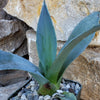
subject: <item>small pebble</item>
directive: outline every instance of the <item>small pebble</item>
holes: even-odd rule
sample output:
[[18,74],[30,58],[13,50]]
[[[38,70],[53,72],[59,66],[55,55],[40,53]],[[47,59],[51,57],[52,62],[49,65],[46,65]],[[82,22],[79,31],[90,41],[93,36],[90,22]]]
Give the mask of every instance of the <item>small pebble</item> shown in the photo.
[[75,94],[77,95],[79,91],[80,90],[75,90]]
[[80,90],[80,87],[78,83],[77,85],[76,83],[75,90]]
[[22,93],[21,100],[27,100],[25,93],[23,95]]
[[72,89],[75,89],[75,83],[72,83],[71,86]]
[[39,96],[39,100],[44,100],[44,97],[43,96]]
[[63,93],[63,91],[61,90],[57,90],[58,93]]
[[26,89],[30,89],[31,87],[31,85],[29,83],[26,87]]
[[66,84],[65,83],[65,80],[63,79],[62,78],[62,83]]
[[21,99],[17,96],[11,99],[9,100],[17,100]]
[[35,95],[33,98],[33,100],[38,100],[39,96],[38,98],[38,95]]
[[68,85],[67,83],[66,88],[69,89],[70,87],[69,83]]
[[32,85],[31,90],[32,91],[34,91],[34,87]]
[[64,87],[64,86],[61,82],[60,85],[61,88]]
[[31,81],[30,84],[32,86],[36,85],[35,84],[35,81]]
[[44,100],[50,100],[51,96],[47,95],[45,97],[44,95]]
[[80,85],[78,83],[76,84],[77,83],[72,83],[63,79],[62,78],[62,83],[60,83],[60,89],[55,92],[57,93],[55,93],[51,96],[48,95],[44,96],[39,96],[38,91],[37,93],[39,86],[39,84],[33,80],[34,81],[32,81],[21,90],[16,97],[15,97],[10,100],[61,100],[57,97],[61,96],[60,97],[64,96],[63,93],[64,91],[74,93],[76,96],[78,94],[80,89]]
[[34,90],[33,93],[34,97],[36,95],[38,95],[38,94],[36,90]]
[[19,92],[18,95],[18,97],[21,97],[23,93],[21,92]]
[[27,99],[29,100],[33,100],[33,96],[34,97],[32,93],[27,93]]

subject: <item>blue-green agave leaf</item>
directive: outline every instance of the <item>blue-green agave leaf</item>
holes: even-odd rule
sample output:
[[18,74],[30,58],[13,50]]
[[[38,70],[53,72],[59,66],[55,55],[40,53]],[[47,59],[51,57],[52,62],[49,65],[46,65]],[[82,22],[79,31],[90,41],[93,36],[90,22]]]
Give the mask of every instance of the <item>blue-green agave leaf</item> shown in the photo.
[[59,98],[61,100],[77,100],[76,96],[72,93],[64,92],[62,96],[59,96],[58,94],[57,98]]
[[97,25],[93,27],[87,31],[79,34],[78,36],[69,41],[68,40],[68,44],[63,50],[57,57],[53,64],[52,65],[49,71],[48,72],[48,76],[47,77],[52,83],[56,84],[58,80],[58,76],[63,64],[64,64],[65,61],[71,51],[71,49],[72,51],[74,47],[80,42],[84,39],[91,34],[92,34],[96,31],[100,30],[100,25]]
[[54,61],[56,57],[56,52],[57,48],[56,37],[55,32],[52,21],[49,14],[48,10],[45,3],[45,0],[44,1],[42,9],[39,20],[37,28],[37,42],[36,40],[38,54],[40,62],[41,62],[43,68],[42,69],[44,72],[45,74],[46,72]]
[[49,82],[48,81],[39,71],[39,68],[37,67],[33,64],[27,60],[19,56],[8,52],[2,51],[0,49],[0,70],[20,70],[27,71],[31,73],[32,73],[33,77],[37,80],[40,85],[43,85]]
[[[68,41],[69,41],[76,37],[81,33],[86,31],[91,28],[94,27],[94,26],[99,24],[100,16],[100,12],[95,12],[91,14],[82,20],[75,28],[70,36],[68,40],[65,44],[59,53],[59,55],[68,44]],[[81,54],[85,49],[91,41],[93,38],[95,34],[94,32],[92,35],[90,35],[77,44],[69,54],[67,58],[66,59],[66,60],[63,65],[59,74],[58,78],[60,78],[65,70],[71,62]]]

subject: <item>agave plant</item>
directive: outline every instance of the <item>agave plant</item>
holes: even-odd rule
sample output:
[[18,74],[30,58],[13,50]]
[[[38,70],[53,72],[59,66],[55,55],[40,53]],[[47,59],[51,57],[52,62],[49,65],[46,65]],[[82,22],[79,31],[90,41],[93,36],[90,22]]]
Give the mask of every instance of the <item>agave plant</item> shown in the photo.
[[[72,32],[69,38],[60,51],[58,55],[56,54],[57,48],[57,43],[56,36],[52,21],[49,14],[45,1],[46,0],[44,0],[40,16],[37,28],[37,42],[36,40],[38,54],[39,58],[39,67],[38,67],[27,60],[14,54],[2,51],[0,51],[0,70],[14,70],[14,69],[27,71],[32,74],[32,75],[40,85],[38,92],[40,94],[45,95],[47,94],[52,95],[56,90],[60,88],[60,84],[61,82],[62,76],[65,70],[73,60],[81,54],[85,49],[91,41],[94,36],[96,31],[100,30],[99,17],[100,12],[95,12],[84,18],[75,28]],[[66,98],[65,100],[67,100]]]

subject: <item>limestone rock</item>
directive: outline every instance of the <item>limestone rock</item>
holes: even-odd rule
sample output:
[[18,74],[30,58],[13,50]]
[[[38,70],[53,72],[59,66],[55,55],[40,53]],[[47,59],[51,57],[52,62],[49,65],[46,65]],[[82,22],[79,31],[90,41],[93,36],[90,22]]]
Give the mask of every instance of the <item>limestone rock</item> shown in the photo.
[[[96,48],[88,48],[73,62],[67,69],[64,74],[64,76],[65,78],[80,82],[81,83],[83,87],[81,96],[82,98],[82,100],[99,100],[100,98],[99,93],[100,95],[100,47]],[[28,30],[26,36],[27,34],[28,44],[29,60],[33,63],[37,65],[38,67],[38,55],[36,49],[36,36],[35,38],[36,34],[35,31],[31,30]],[[58,41],[58,45],[57,49],[58,53],[59,51],[63,45],[64,43],[65,42]]]
[[81,96],[82,100],[99,100],[100,98],[99,93],[100,95],[100,47],[98,48],[88,48],[73,62],[67,69],[64,74],[64,77],[70,79],[77,81],[81,83],[83,87],[82,90],[82,94]]
[[[92,13],[94,11],[99,11],[100,9],[100,0],[46,0],[47,5],[52,19],[53,20],[56,31],[57,36],[57,40],[64,41],[66,41],[71,33],[73,29],[79,21],[89,14],[90,13]],[[38,20],[40,13],[42,5],[43,0],[29,0],[31,1],[23,0],[9,0],[9,1],[6,7],[5,8],[6,11],[12,15],[17,17],[24,21],[36,31],[37,27]],[[91,43],[90,45],[95,46],[93,45],[100,46],[100,33],[97,33],[94,39]]]
[[6,71],[0,71],[0,87],[3,86],[7,86],[21,81],[27,80],[28,78],[29,77],[27,72],[14,70],[13,71],[9,70],[10,71],[4,70]]
[[33,30],[28,30],[26,33],[27,40],[28,48],[29,60],[33,63],[37,65],[38,65],[38,61],[39,61],[37,52],[36,43],[36,32]]
[[24,84],[28,81],[21,81],[23,82],[19,82],[15,84],[4,87],[0,87],[0,100],[8,100],[8,97],[12,94],[18,89],[24,85],[22,84]]
[[[23,42],[13,53],[24,57],[24,56],[28,55],[27,40],[25,37],[25,40]],[[27,57],[27,59],[28,59],[28,58]]]
[[4,8],[6,5],[8,1],[9,0],[0,0],[0,8]]
[[[25,23],[19,20],[18,19],[6,14],[4,11],[5,15],[4,17],[3,15],[1,20],[0,18],[0,49],[6,51],[8,51],[14,53],[16,50],[17,49],[21,46],[22,46],[22,43],[23,45],[26,38],[26,34],[25,34],[27,29],[29,28]],[[24,48],[24,49],[19,50],[21,51],[21,54],[20,55],[22,56],[26,54],[22,52],[25,51],[27,55],[27,48]],[[27,43],[26,46],[27,47]]]
[[[0,9],[0,50],[2,50],[14,53],[18,55],[23,56],[27,54],[28,53],[27,50],[26,32],[26,31],[29,27],[25,23],[18,19],[8,14],[2,9]],[[10,71],[0,71],[0,86],[5,86],[11,84],[13,84],[20,81],[26,80],[28,76],[28,73],[23,71],[14,71],[8,70]]]

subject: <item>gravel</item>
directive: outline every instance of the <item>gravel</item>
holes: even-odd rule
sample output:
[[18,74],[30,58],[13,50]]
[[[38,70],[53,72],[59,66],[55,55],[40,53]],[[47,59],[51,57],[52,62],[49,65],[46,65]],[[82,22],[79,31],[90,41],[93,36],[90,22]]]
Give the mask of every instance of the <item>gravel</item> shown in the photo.
[[65,80],[66,79],[62,79],[62,81],[60,85],[60,89],[55,92],[57,93],[55,93],[51,96],[47,95],[43,96],[39,95],[37,92],[39,88],[39,85],[33,78],[31,82],[30,80],[30,83],[25,86],[25,88],[21,88],[23,89],[17,94],[18,95],[14,97],[9,100],[60,100],[60,99],[56,97],[61,96],[63,96],[63,92],[66,91],[66,92],[70,92],[76,95],[78,94],[81,88],[81,86],[76,82],[73,83],[73,82]]

